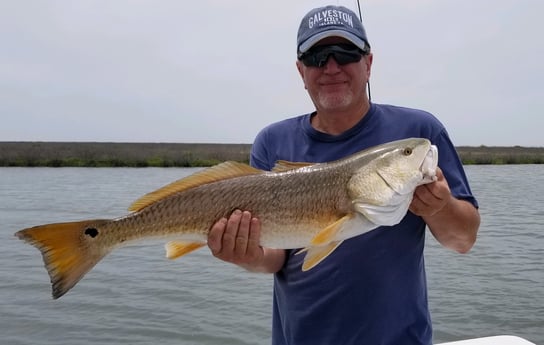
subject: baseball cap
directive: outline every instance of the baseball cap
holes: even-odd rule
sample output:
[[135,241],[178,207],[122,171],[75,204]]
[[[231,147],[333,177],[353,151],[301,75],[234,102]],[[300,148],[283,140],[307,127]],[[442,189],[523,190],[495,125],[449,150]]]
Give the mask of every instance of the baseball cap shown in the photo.
[[365,30],[357,15],[351,10],[343,6],[328,5],[323,7],[313,9],[304,16],[300,24],[297,36],[297,53],[300,54],[304,53],[319,41],[327,37],[340,37],[348,40],[365,52],[369,52],[370,48]]

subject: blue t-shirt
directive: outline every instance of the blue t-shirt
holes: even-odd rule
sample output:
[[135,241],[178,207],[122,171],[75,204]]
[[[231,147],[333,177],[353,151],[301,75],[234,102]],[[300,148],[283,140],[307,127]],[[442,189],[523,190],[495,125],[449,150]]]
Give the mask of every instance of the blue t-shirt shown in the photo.
[[[388,227],[384,226],[345,241],[328,257],[311,270],[303,272],[301,268],[304,255],[294,255],[298,250],[288,250],[286,262],[281,270],[275,274],[274,283],[272,345],[366,344],[375,345],[432,345],[432,329],[427,300],[427,292],[423,253],[426,225],[420,217],[409,212],[398,225]],[[438,147],[439,164],[455,197],[467,200],[477,207],[477,202],[472,195],[462,165],[443,125],[432,115],[423,111],[387,105],[371,104],[369,111],[357,125],[340,135],[330,135],[315,130],[310,124],[311,113],[275,123],[265,128],[258,134],[252,147],[251,165],[269,171],[278,159],[303,162],[325,162],[335,160],[367,148],[390,141],[412,137],[427,138]]]

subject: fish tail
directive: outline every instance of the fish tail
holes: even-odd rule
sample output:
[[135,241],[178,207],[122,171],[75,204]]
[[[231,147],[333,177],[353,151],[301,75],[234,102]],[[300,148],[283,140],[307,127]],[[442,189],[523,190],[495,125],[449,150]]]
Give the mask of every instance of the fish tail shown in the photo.
[[112,248],[97,245],[96,241],[101,231],[100,226],[110,220],[87,220],[87,221],[47,224],[21,230],[15,234],[18,238],[34,246],[40,250],[52,284],[52,295],[54,299],[61,297],[73,287],[90,270],[106,255],[110,252]]

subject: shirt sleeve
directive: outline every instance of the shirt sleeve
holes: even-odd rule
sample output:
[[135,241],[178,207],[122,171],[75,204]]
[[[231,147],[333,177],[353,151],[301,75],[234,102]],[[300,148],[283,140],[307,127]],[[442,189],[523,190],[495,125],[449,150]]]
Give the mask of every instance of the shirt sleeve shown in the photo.
[[442,170],[447,181],[453,196],[459,199],[466,200],[478,208],[478,203],[471,191],[462,163],[454,145],[451,140],[445,128],[439,132],[437,137],[433,140],[433,144],[437,146],[439,160],[438,165]]
[[270,163],[266,140],[266,130],[261,130],[257,135],[252,145],[250,153],[250,165],[256,168],[269,171],[272,169],[272,165]]

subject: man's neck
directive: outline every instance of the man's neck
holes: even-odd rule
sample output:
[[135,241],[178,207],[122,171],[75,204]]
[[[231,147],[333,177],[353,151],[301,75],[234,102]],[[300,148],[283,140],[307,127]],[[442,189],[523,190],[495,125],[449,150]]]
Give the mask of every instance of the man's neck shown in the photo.
[[311,124],[313,128],[321,132],[333,135],[339,135],[355,126],[367,113],[370,108],[370,103],[366,101],[363,105],[352,110],[328,112],[326,111],[319,111],[311,118]]

